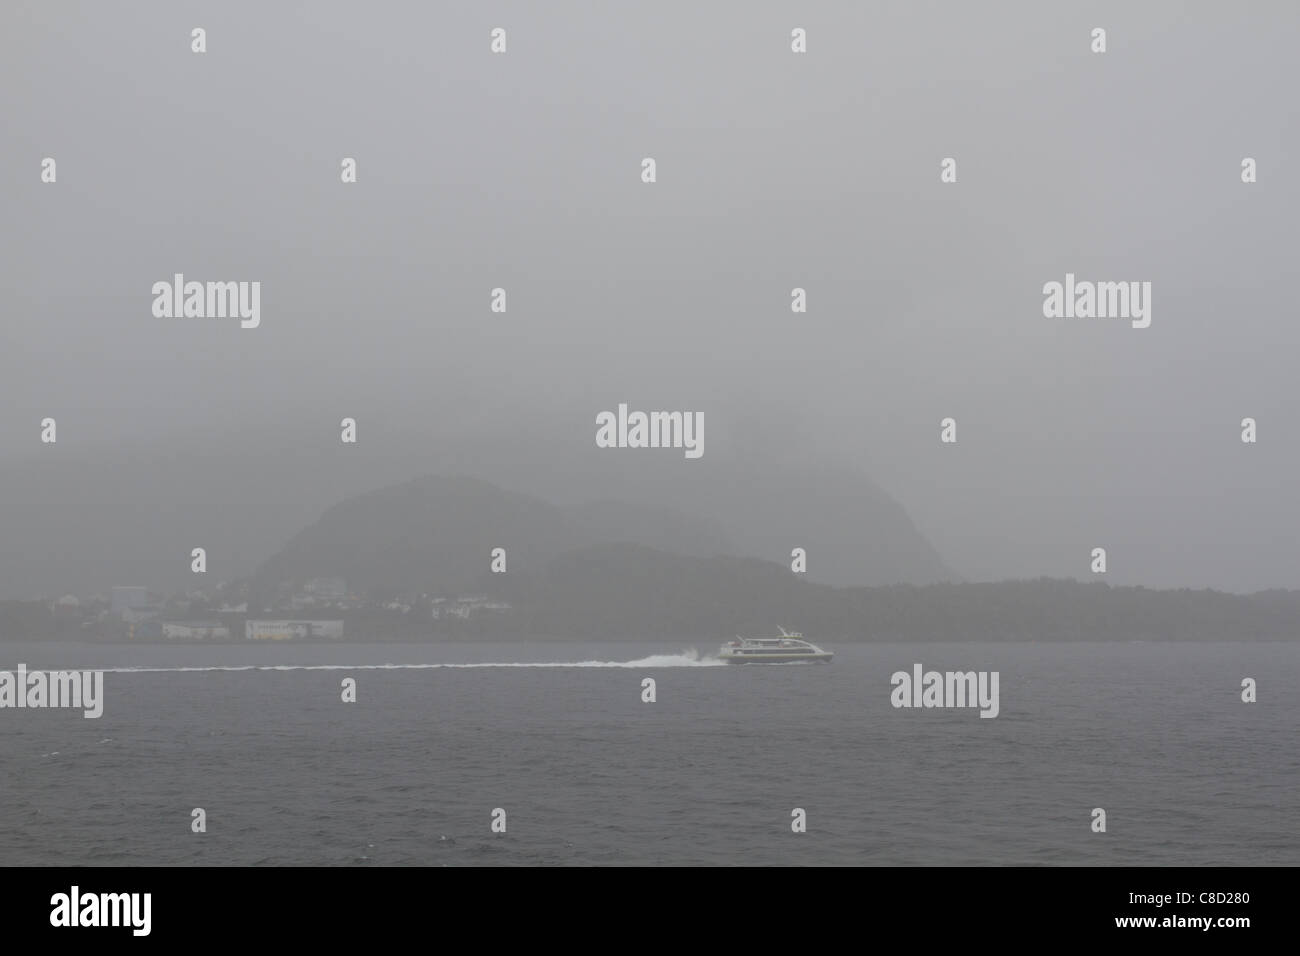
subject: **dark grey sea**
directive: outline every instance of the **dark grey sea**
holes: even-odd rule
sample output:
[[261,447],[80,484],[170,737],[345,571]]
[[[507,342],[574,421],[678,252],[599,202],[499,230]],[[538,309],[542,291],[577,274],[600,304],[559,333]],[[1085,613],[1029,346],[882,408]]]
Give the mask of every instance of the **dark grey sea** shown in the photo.
[[[1300,864],[1300,644],[832,644],[834,663],[731,667],[710,660],[717,642],[683,641],[675,644],[205,645],[0,644],[0,669],[105,669],[103,717],[65,710],[0,709],[0,864],[418,865]],[[892,672],[925,669],[999,672],[999,714],[987,720],[974,709],[897,709],[890,705]],[[351,676],[358,686],[355,704],[341,701],[341,682]],[[1242,703],[1241,681],[1258,681],[1258,703]],[[190,831],[195,807],[206,811],[206,833]],[[1106,833],[1091,830],[1093,808],[1106,811]],[[656,702],[642,702],[642,679],[655,679]],[[806,812],[807,832],[791,832],[795,808]],[[506,833],[492,833],[493,810],[505,810]]]

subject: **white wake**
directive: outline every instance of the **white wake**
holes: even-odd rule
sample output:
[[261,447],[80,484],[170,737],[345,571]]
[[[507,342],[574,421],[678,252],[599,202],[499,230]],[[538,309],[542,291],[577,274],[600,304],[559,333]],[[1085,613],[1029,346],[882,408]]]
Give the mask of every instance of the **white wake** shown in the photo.
[[496,668],[655,668],[725,666],[725,662],[714,657],[701,657],[696,650],[690,649],[681,653],[652,655],[632,661],[605,661],[595,660],[560,662],[513,662],[382,664],[312,664],[236,665],[162,667],[147,667],[85,668],[106,673],[167,673],[256,671],[377,670],[467,669]]

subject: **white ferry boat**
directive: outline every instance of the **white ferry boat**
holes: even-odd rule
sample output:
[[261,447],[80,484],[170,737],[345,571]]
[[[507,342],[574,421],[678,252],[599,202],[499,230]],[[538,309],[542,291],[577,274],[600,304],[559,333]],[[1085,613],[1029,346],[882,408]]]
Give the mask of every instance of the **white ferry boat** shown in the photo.
[[720,659],[729,664],[814,662],[830,662],[834,654],[818,647],[805,639],[798,632],[789,632],[780,627],[780,637],[752,639],[741,637],[722,646],[719,652]]

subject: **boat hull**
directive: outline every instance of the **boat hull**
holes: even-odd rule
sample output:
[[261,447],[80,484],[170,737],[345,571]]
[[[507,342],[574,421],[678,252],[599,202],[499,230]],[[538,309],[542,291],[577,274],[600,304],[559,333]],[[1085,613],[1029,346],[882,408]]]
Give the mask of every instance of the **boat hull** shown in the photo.
[[722,654],[719,658],[729,664],[778,664],[802,662],[814,662],[829,663],[834,655],[828,652],[814,654],[802,653],[780,654]]

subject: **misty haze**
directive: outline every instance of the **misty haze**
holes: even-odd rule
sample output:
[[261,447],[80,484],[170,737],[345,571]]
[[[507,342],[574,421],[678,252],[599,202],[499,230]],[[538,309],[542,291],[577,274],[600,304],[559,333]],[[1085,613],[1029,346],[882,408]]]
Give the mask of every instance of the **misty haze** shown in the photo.
[[[9,3],[0,21],[0,756],[15,784],[0,814],[0,859],[9,864],[1097,864],[1300,864],[1294,731],[1300,707],[1300,407],[1296,402],[1297,6],[1000,4],[563,3],[170,4]],[[38,823],[65,841],[50,859],[19,837]],[[735,805],[773,829],[722,836]]]

